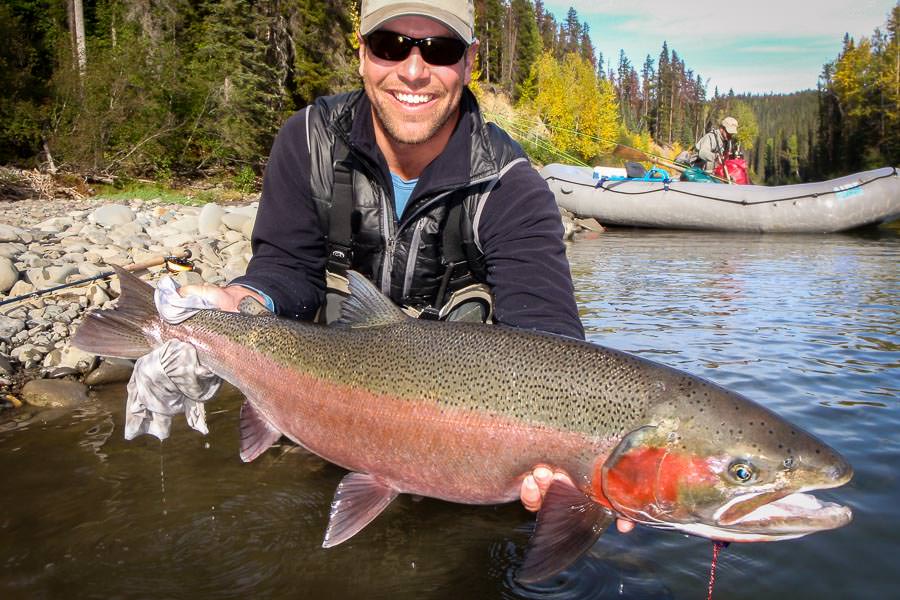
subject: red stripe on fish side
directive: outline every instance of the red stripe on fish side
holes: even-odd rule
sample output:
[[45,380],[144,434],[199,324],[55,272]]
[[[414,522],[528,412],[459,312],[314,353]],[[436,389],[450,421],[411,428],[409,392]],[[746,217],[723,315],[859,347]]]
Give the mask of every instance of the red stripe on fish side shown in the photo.
[[288,437],[331,462],[351,470],[375,474],[400,491],[465,503],[498,503],[518,499],[521,480],[535,465],[544,464],[567,471],[583,489],[589,489],[591,468],[597,457],[608,453],[611,445],[580,434],[519,422],[502,415],[445,407],[434,401],[396,397],[323,379],[281,364],[265,354],[243,347],[219,335],[197,344],[205,356],[202,362],[244,391],[259,412]]

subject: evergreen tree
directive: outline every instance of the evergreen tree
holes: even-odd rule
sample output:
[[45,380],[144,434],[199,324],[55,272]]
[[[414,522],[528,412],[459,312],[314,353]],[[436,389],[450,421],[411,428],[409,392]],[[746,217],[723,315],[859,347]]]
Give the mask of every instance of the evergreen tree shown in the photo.
[[260,6],[245,0],[210,0],[207,4],[199,44],[191,68],[199,90],[207,95],[202,111],[197,117],[191,136],[196,148],[186,149],[196,154],[197,168],[210,164],[255,163],[268,152],[267,145],[274,135],[281,117],[277,109],[284,101],[272,92],[278,89],[274,71],[266,62],[268,48],[264,41],[265,22],[259,12]]
[[42,143],[46,135],[50,113],[52,89],[50,85],[56,63],[57,48],[60,42],[67,40],[65,4],[50,0],[6,0],[0,7],[0,35],[4,41],[0,49],[0,108],[0,161],[30,163],[37,160],[43,148]]
[[653,113],[654,129],[651,134],[659,143],[671,143],[671,133],[670,122],[672,109],[671,98],[673,89],[669,51],[667,42],[664,42],[657,63],[656,83],[655,87],[656,93],[656,100]]
[[482,0],[476,7],[476,35],[480,41],[479,54],[479,61],[483,80],[488,84],[501,84],[502,72],[504,36],[504,27],[507,21],[507,12],[501,0]]
[[534,10],[529,0],[512,0],[509,7],[511,25],[515,28],[516,34],[511,54],[508,91],[513,98],[517,99],[521,93],[521,89],[530,72],[532,66],[541,53],[541,40],[535,15]]
[[355,44],[355,29],[356,3],[350,0],[294,0],[282,3],[275,0],[280,9],[274,11],[276,16],[280,13],[287,20],[290,39],[293,40],[294,70],[289,75],[289,87],[293,88],[294,104],[300,108],[319,96],[348,90],[357,86],[359,81],[357,72],[358,62],[354,52]]
[[640,130],[649,132],[655,130],[655,120],[651,111],[654,104],[656,85],[656,76],[653,58],[648,54],[646,57],[641,73],[641,101],[640,124]]
[[577,12],[574,7],[570,7],[563,25],[563,38],[561,51],[563,55],[571,53],[582,53],[582,26],[579,20]]

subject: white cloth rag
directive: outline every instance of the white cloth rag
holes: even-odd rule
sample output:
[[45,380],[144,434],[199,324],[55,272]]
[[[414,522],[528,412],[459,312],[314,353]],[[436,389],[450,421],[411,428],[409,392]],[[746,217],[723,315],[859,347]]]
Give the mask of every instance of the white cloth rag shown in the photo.
[[[213,397],[221,385],[221,379],[200,363],[195,347],[179,340],[170,340],[150,353],[138,359],[127,387],[125,439],[130,440],[141,434],[148,433],[162,440],[168,438],[173,416],[183,412],[190,427],[204,434],[209,433],[206,424],[204,403]],[[158,313],[168,322],[174,324],[180,323],[200,310],[217,307],[201,296],[180,297],[177,283],[169,277],[164,277],[158,282],[154,297]]]

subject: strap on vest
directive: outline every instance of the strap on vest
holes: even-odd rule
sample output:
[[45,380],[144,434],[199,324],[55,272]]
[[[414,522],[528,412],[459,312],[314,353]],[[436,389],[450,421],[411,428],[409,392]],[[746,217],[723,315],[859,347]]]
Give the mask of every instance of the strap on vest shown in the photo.
[[328,269],[342,274],[349,269],[352,263],[352,241],[353,233],[352,229],[353,205],[353,179],[352,158],[346,145],[337,135],[335,138],[333,168],[334,175],[331,208],[328,221]]
[[[464,200],[457,200],[450,204],[442,233],[442,258],[445,270],[431,306],[425,309],[426,312],[430,310],[434,312],[433,318],[438,319],[437,313],[446,303],[447,293],[450,288],[458,289],[461,279],[466,279],[469,284],[474,281],[484,281],[483,274],[483,256],[477,249],[474,242],[474,235],[471,221],[466,213]],[[472,248],[476,248],[476,253],[472,254]]]

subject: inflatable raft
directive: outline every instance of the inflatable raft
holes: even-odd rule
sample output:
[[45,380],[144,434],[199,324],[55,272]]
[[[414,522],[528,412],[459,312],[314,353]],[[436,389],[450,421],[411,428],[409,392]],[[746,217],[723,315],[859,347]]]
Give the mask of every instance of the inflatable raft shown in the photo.
[[555,195],[559,206],[583,218],[596,218],[602,225],[749,232],[784,232],[829,233],[888,222],[900,217],[900,170],[889,167],[855,174],[823,182],[772,187],[713,183],[683,182],[671,179],[665,171],[654,169],[640,179],[605,174],[603,170],[550,163],[540,171]]

